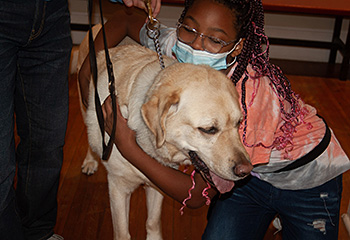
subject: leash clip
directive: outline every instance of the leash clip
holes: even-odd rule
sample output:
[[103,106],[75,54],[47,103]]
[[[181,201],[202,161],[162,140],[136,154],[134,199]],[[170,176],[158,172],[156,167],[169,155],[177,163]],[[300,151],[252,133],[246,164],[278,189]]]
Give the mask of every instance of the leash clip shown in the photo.
[[151,4],[151,0],[145,0],[145,3],[147,7],[148,11],[148,16],[149,20],[153,26],[153,23],[155,19],[154,20]]
[[159,33],[160,23],[157,19],[153,18],[153,23],[150,21],[148,21],[146,25],[147,33],[148,37],[152,39],[155,39],[159,37]]
[[158,57],[161,69],[163,69],[166,67],[165,66],[163,58],[160,47],[159,39],[160,31],[160,22],[155,18],[153,16],[151,4],[151,0],[145,0],[145,3],[148,9],[148,16],[149,20],[146,24],[147,34],[148,37],[153,40],[156,52],[157,52]]

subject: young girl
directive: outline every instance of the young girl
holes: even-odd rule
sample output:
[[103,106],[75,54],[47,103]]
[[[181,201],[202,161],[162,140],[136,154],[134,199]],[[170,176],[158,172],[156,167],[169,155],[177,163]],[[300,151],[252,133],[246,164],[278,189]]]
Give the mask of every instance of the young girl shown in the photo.
[[[219,196],[214,188],[208,191],[210,198],[216,197],[211,206],[208,224],[202,239],[263,239],[266,230],[275,216],[279,214],[283,227],[283,239],[337,239],[339,212],[342,188],[342,173],[350,169],[350,163],[335,137],[322,118],[317,115],[314,108],[304,103],[292,90],[289,82],[280,69],[269,62],[268,53],[268,40],[264,33],[264,16],[261,0],[187,0],[182,14],[176,28],[162,27],[159,39],[163,53],[175,57],[181,62],[204,63],[226,73],[233,83],[240,95],[242,109],[244,116],[240,129],[241,139],[251,159],[254,168],[250,177],[238,182],[230,193]],[[192,185],[190,177],[182,172],[163,166],[143,152],[136,143],[134,133],[127,127],[126,122],[118,112],[118,120],[115,144],[123,155],[127,159],[163,191],[181,203],[188,196],[187,192]],[[148,38],[145,27],[141,27],[145,21],[144,14],[129,11],[121,10],[107,24],[109,46],[115,46],[126,34],[147,47],[153,48],[153,41]],[[190,200],[186,202],[189,207],[201,207],[206,201],[201,192],[207,186],[200,174],[195,174],[196,184]],[[111,102],[107,99],[103,107],[108,129],[111,129]],[[85,63],[79,77],[82,85],[88,86],[89,66]],[[100,44],[99,36],[95,43]],[[128,25],[129,19],[134,25]],[[262,47],[267,42],[267,49]]]

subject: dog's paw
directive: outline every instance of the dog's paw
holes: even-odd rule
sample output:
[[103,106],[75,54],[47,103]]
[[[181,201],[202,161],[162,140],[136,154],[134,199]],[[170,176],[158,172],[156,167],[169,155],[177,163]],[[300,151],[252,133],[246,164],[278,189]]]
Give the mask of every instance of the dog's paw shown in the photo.
[[151,234],[147,234],[146,240],[163,240],[161,233],[159,233],[155,235]]
[[95,173],[98,169],[98,162],[96,160],[86,159],[85,159],[81,167],[82,169],[82,173],[89,175],[91,175]]

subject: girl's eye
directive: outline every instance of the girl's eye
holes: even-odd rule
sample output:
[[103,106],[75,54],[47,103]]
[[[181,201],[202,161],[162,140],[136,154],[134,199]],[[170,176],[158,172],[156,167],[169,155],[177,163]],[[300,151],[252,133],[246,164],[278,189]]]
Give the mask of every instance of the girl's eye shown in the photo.
[[189,27],[185,26],[184,27],[183,26],[184,30],[190,33],[194,33],[193,29]]
[[221,41],[223,41],[217,38],[208,36],[209,41],[213,44],[221,44]]
[[219,130],[215,127],[205,128],[199,127],[198,129],[202,132],[208,134],[213,135],[217,133],[218,131]]

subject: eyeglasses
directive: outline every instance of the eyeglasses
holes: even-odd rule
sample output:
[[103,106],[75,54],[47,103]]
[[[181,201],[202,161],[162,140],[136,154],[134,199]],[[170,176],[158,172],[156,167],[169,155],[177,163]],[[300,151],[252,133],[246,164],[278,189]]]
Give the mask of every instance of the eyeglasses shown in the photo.
[[218,38],[211,36],[204,35],[204,34],[197,31],[197,30],[186,25],[181,23],[178,23],[177,28],[177,38],[181,41],[185,43],[190,45],[191,44],[196,40],[198,36],[201,37],[202,41],[202,46],[205,51],[212,53],[218,53],[224,47],[230,44],[235,42],[237,40],[231,40],[233,41],[226,42]]

